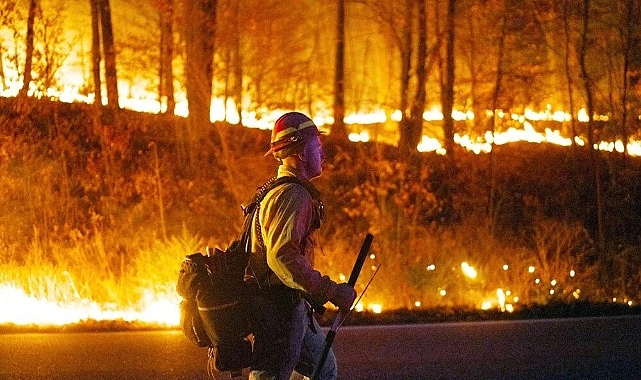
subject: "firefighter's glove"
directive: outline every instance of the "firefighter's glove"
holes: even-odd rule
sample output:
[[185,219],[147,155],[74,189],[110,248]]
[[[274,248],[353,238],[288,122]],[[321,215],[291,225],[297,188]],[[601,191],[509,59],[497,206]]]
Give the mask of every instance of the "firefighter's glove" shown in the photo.
[[347,283],[343,283],[337,284],[332,282],[329,287],[327,294],[329,301],[336,306],[341,310],[345,311],[349,310],[352,306],[356,298],[357,294],[355,290],[352,286]]

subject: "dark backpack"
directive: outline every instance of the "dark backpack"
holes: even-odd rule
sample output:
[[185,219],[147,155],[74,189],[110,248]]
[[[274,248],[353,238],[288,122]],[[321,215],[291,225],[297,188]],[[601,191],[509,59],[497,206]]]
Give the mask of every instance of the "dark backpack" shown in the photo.
[[208,247],[206,256],[199,252],[188,255],[181,264],[176,290],[183,298],[180,307],[180,325],[185,336],[199,347],[210,347],[210,361],[216,371],[231,371],[237,373],[250,366],[252,361],[252,345],[248,337],[252,333],[249,303],[254,287],[252,283],[245,281],[245,271],[249,262],[251,246],[250,233],[253,223],[256,207],[270,190],[284,183],[296,182],[306,186],[296,177],[281,177],[272,179],[259,188],[247,206],[243,207],[244,219],[243,229],[238,239],[223,251],[217,248],[212,251]]

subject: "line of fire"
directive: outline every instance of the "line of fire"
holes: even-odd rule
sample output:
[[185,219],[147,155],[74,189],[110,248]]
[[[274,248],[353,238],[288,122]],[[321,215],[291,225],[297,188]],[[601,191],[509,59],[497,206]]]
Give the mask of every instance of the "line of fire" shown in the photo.
[[344,280],[362,235],[369,232],[377,237],[361,277],[378,272],[355,310],[377,314],[389,310],[472,309],[508,313],[539,304],[590,302],[637,307],[641,299],[641,82],[641,4],[632,0],[454,0],[391,1],[387,0],[286,2],[247,0],[0,0],[0,324],[27,326],[62,326],[87,321],[121,321],[177,327],[179,298],[174,283],[184,255],[229,243],[241,227],[240,206],[273,171],[277,163],[264,156],[272,123],[286,110],[306,112],[326,132],[327,166],[317,185],[323,191],[328,216],[318,235],[317,266],[331,277]]

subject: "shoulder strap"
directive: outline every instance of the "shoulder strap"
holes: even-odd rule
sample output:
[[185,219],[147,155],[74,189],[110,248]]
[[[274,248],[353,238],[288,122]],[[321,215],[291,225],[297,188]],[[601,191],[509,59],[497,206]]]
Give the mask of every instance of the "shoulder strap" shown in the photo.
[[274,177],[269,180],[259,187],[258,187],[256,192],[250,201],[246,206],[241,206],[241,207],[245,216],[252,214],[256,207],[271,190],[283,184],[290,183],[297,183],[305,188],[313,199],[318,200],[320,196],[320,192],[308,182],[300,179],[294,176],[285,176],[281,177]]

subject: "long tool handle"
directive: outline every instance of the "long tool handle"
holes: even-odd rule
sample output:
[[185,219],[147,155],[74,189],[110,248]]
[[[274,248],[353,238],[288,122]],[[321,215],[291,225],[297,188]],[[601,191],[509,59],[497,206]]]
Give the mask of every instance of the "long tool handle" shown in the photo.
[[360,250],[359,254],[355,263],[349,279],[348,284],[354,287],[359,276],[365,260],[367,256],[371,246],[373,239],[373,234],[368,233],[365,238]]
[[[346,311],[339,309],[331,327],[327,333],[323,350],[314,370],[312,377],[313,380],[317,380],[319,378],[320,372],[326,360],[334,340],[337,330],[341,323],[344,312],[348,312],[349,310]],[[368,233],[365,238],[349,278],[348,284],[354,287],[359,276],[373,240],[373,235]]]

